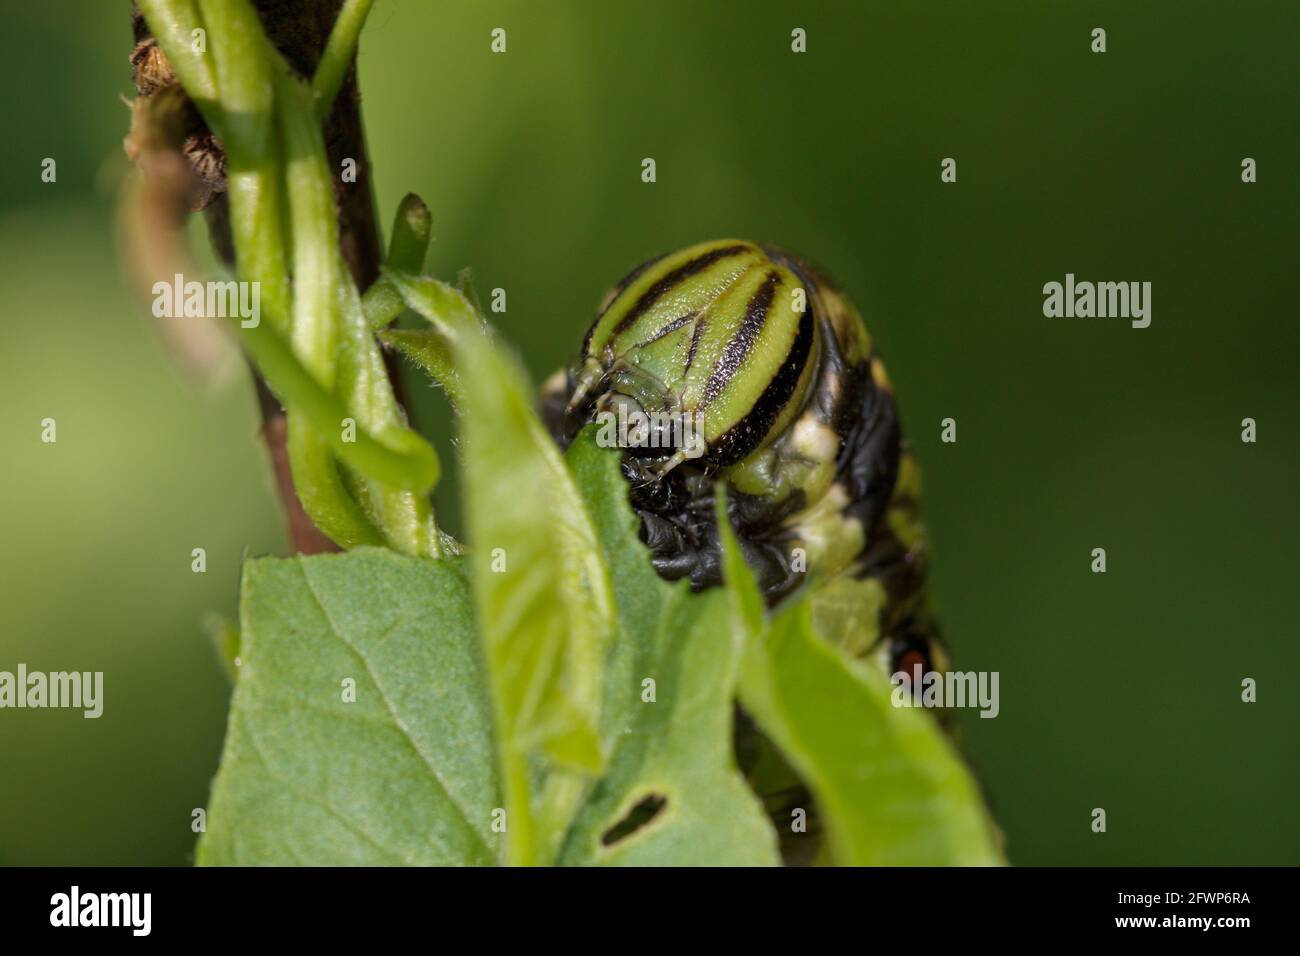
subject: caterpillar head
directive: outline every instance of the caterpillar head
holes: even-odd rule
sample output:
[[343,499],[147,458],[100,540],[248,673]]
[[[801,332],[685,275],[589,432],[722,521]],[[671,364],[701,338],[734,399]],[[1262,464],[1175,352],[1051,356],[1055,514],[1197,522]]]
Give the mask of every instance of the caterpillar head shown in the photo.
[[815,287],[800,275],[794,262],[779,252],[750,242],[725,240],[700,244],[651,260],[635,269],[611,290],[586,336],[565,413],[578,426],[594,419],[610,425],[612,438],[634,455],[662,459],[663,474],[690,458],[705,466],[716,468],[736,463],[778,436],[805,402],[814,377],[821,333],[815,315]]

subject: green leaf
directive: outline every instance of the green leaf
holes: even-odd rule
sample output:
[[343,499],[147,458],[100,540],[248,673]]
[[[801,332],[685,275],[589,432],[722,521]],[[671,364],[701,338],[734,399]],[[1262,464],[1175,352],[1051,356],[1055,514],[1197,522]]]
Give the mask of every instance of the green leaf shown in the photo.
[[[432,214],[418,195],[409,192],[402,200],[395,215],[385,265],[389,269],[418,273],[422,267],[431,236]],[[367,324],[377,331],[389,325],[401,312],[406,304],[390,276],[381,276],[363,293],[362,302]]]
[[583,780],[535,780],[535,758],[543,756],[563,771],[594,776],[605,763],[598,735],[605,652],[612,634],[613,614],[610,583],[591,522],[564,463],[533,409],[533,391],[517,361],[476,325],[453,340],[464,393],[461,421],[466,508],[477,613],[492,687],[508,819],[507,838],[511,863],[526,864],[548,861],[581,796]]
[[396,287],[407,305],[432,324],[448,341],[459,344],[471,335],[485,330],[479,310],[463,291],[446,283],[428,276],[417,276],[385,266],[381,274]]
[[[492,748],[490,712],[472,619],[472,600],[459,561],[432,562],[365,547],[344,555],[252,560],[245,565],[241,593],[241,662],[221,764],[208,807],[207,830],[199,845],[198,862],[217,865],[488,864],[497,862],[499,835],[492,833],[492,811],[501,805]],[[355,681],[355,702],[345,702],[345,679]]]
[[[658,579],[641,541],[616,453],[597,447],[593,428],[581,435],[564,461],[539,422],[525,374],[513,355],[497,345],[462,291],[393,271],[392,283],[448,344],[462,388],[461,424],[472,558],[431,562],[366,548],[348,555],[251,562],[244,577],[239,675],[223,759],[198,857],[204,863],[357,863],[778,864],[777,833],[734,762],[733,717],[736,694],[816,795],[837,863],[1000,863],[987,818],[970,776],[927,714],[892,706],[885,677],[859,665],[814,631],[814,603],[801,596],[771,619],[731,534],[724,533],[727,588],[697,594]],[[857,630],[880,596],[869,589],[829,589],[817,620],[838,643]],[[504,807],[505,841],[493,831]]]
[[991,865],[1003,862],[995,844],[994,829],[970,774],[930,715],[914,708],[893,707],[890,686],[884,675],[848,657],[813,632],[813,601],[806,593],[786,603],[767,625],[755,613],[758,591],[720,506],[725,572],[736,634],[745,645],[739,683],[741,703],[811,789],[826,826],[831,858],[840,865]]
[[[738,653],[729,633],[725,596],[720,590],[693,596],[684,581],[670,587],[654,573],[647,550],[637,537],[637,519],[629,506],[627,486],[619,471],[619,455],[598,447],[590,429],[573,444],[567,456],[591,513],[612,577],[618,617],[618,636],[607,665],[601,723],[602,743],[611,753],[606,774],[578,815],[559,858],[565,864],[642,865],[778,865],[775,835],[759,804],[736,769],[732,752],[732,701]],[[646,700],[649,679],[653,681],[654,701]],[[656,808],[657,812],[638,829],[634,825]]]
[[379,339],[387,345],[394,347],[424,371],[437,384],[443,388],[454,407],[461,407],[464,399],[459,376],[455,368],[450,344],[440,333],[430,329],[391,329],[379,333]]
[[231,681],[235,681],[238,675],[239,664],[240,634],[238,625],[221,614],[211,611],[203,616],[202,627],[211,641],[218,660],[223,670]]

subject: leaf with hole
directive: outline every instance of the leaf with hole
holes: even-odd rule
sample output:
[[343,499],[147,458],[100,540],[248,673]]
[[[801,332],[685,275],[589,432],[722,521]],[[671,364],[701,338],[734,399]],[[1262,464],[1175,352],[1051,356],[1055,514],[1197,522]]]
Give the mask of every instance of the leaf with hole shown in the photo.
[[693,596],[684,581],[670,586],[655,575],[644,545],[637,539],[637,520],[630,508],[617,457],[596,446],[593,429],[586,432],[572,445],[567,457],[591,514],[611,572],[619,632],[607,665],[601,727],[603,744],[611,749],[607,772],[577,816],[559,858],[562,863],[626,865],[771,865],[779,863],[774,831],[735,765],[732,750],[732,696],[737,666],[737,648],[730,639],[726,598],[720,590]]

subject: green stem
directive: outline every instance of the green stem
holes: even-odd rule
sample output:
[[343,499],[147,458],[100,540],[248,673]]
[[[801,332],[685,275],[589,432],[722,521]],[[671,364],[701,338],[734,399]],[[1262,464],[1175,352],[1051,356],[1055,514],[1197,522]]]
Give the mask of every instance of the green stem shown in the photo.
[[209,32],[210,55],[214,63],[220,97],[220,122],[213,130],[220,138],[230,167],[258,168],[274,157],[273,91],[270,47],[258,16],[249,0],[200,0],[200,7]]
[[[141,9],[182,82],[225,148],[232,237],[240,279],[259,285],[268,322],[240,331],[245,347],[287,410],[287,446],[296,494],[315,524],[341,546],[386,543],[407,553],[441,556],[444,548],[426,494],[440,473],[434,449],[408,427],[395,399],[374,334],[340,254],[333,187],[320,126],[355,54],[356,40],[370,6],[369,0],[347,0],[330,36],[313,85],[299,79],[267,38],[250,0],[246,0],[146,0]],[[390,257],[401,267],[419,269],[429,238],[428,210],[413,196],[399,212]],[[187,43],[201,11],[212,55],[195,59]]]
[[[267,313],[279,321],[278,331],[286,335],[290,310],[290,293],[281,208],[280,161],[273,129],[270,74],[268,65],[269,49],[257,18],[247,0],[205,0],[211,55],[191,52],[189,28],[200,19],[191,0],[142,0],[140,7],[156,39],[191,99],[196,103],[213,133],[223,142],[228,162],[227,184],[231,213],[231,229],[238,272],[246,281],[257,281]],[[223,95],[217,99],[219,80]]]
[[190,97],[205,115],[216,105],[218,98],[217,80],[210,61],[205,54],[193,50],[193,30],[201,28],[206,29],[193,0],[139,0],[139,7],[156,41],[167,57],[175,74]]
[[[311,90],[293,76],[277,75],[277,98],[286,159],[294,253],[295,298],[292,328],[294,348],[319,382],[337,391],[363,431],[395,441],[408,432],[372,329],[366,324],[359,295],[346,272],[339,253],[332,189],[320,125],[311,107]],[[354,499],[332,471],[322,476],[323,455],[308,455],[295,461],[295,480],[308,513],[348,519],[362,509],[394,548],[408,554],[441,556],[440,541],[427,498],[403,488],[393,488],[362,473]],[[403,228],[396,237],[400,257],[409,258],[419,241]],[[298,465],[315,470],[299,478]],[[325,496],[319,501],[309,499],[307,490]]]
[[342,86],[346,74],[354,59],[360,32],[374,0],[345,0],[332,28],[312,81],[315,107],[318,116],[322,121],[328,117],[334,100]]
[[304,84],[292,76],[277,75],[279,125],[282,133],[293,252],[294,296],[292,318],[292,342],[296,354],[326,389],[334,389],[339,341],[339,287],[341,283],[337,230],[333,199],[333,188],[315,115],[310,108],[310,96]]
[[384,544],[384,537],[349,490],[327,443],[298,405],[287,410],[287,449],[296,494],[314,524],[332,540],[344,548]]
[[292,353],[289,347],[265,322],[255,328],[241,329],[241,340],[282,403],[287,407],[302,410],[336,456],[354,470],[394,487],[423,493],[436,483],[440,473],[438,460],[432,449],[419,436],[407,431],[395,436],[384,436],[383,444],[361,429],[356,430],[355,442],[344,442],[338,425],[348,415],[336,396],[326,392]]
[[[395,398],[384,361],[373,331],[366,322],[355,288],[348,282],[342,292],[342,339],[340,352],[339,387],[350,407],[356,410],[363,427],[380,438],[413,433],[406,428],[405,418]],[[391,546],[405,553],[440,557],[444,551],[427,497],[369,482],[368,501]]]
[[506,862],[514,866],[532,866],[536,864],[535,847],[535,831],[530,802],[531,785],[528,776],[527,758],[523,753],[508,749],[502,756],[503,794],[506,812]]
[[236,252],[237,273],[246,280],[259,283],[261,299],[277,333],[288,338],[290,332],[290,321],[294,308],[285,253],[286,237],[283,210],[283,192],[278,172],[279,158],[263,160],[258,167],[250,169],[228,168],[227,179],[231,232]]

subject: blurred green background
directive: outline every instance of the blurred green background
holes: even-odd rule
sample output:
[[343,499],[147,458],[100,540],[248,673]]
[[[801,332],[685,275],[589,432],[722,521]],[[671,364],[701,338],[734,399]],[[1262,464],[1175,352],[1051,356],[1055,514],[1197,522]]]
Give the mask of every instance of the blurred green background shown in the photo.
[[[1013,862],[1025,864],[1275,864],[1300,862],[1297,569],[1300,565],[1297,345],[1300,101],[1295,62],[1300,6],[1289,3],[763,3],[378,0],[361,44],[360,77],[383,222],[406,190],[421,193],[436,215],[430,270],[445,277],[470,264],[482,292],[505,287],[509,311],[496,319],[539,379],[572,357],[603,289],[644,257],[706,238],[738,236],[776,242],[823,264],[856,297],[895,381],[907,434],[924,467],[935,596],[958,668],[1001,672],[1001,716],[961,720],[961,741],[984,782]],[[219,755],[229,688],[201,625],[205,613],[233,614],[241,557],[286,549],[246,376],[197,390],[172,365],[147,315],[121,279],[113,232],[130,88],[128,3],[3,1],[0,164],[0,449],[1,668],[104,670],[105,716],[93,721],[71,711],[0,711],[0,863],[185,864],[191,857],[190,809],[202,805]],[[1043,318],[1041,287],[1070,271],[1081,279],[1152,281],[1153,324]],[[412,381],[415,419],[451,455],[449,421],[437,394]],[[1089,573],[1091,548],[1107,548],[1108,574]],[[1243,416],[1259,421],[1258,444],[1238,440]],[[437,497],[454,526],[454,475]],[[508,53],[489,53],[491,28],[507,29]],[[43,417],[58,419],[58,444],[39,442]],[[940,184],[941,158],[957,159],[958,183]],[[958,420],[958,443],[939,442],[942,418]],[[191,573],[191,548],[207,548],[208,573]],[[1240,703],[1242,678],[1258,680],[1259,702]],[[1090,832],[1091,808],[1107,809],[1108,833]],[[58,160],[58,183],[39,181],[44,156]],[[1107,29],[1108,52],[1090,53],[1090,30]],[[792,28],[807,30],[808,53],[790,52]],[[1259,182],[1242,184],[1239,164],[1257,159]],[[658,182],[640,182],[642,158],[656,159]]]

